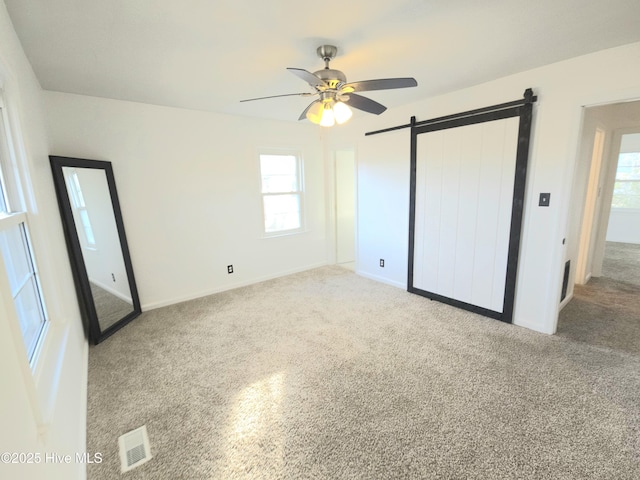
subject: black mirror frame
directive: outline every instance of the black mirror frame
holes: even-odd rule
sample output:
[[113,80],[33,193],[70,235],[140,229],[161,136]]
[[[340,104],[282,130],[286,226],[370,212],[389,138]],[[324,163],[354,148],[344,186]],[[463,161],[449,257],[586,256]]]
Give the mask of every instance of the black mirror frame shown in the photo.
[[[90,340],[96,345],[123,327],[142,313],[128,246],[111,162],[56,156],[49,156],[51,165],[54,183],[59,206],[76,287],[86,331]],[[132,297],[133,311],[125,316],[103,331],[100,326],[85,264],[62,169],[64,167],[77,167],[104,170],[110,194],[126,272]]]

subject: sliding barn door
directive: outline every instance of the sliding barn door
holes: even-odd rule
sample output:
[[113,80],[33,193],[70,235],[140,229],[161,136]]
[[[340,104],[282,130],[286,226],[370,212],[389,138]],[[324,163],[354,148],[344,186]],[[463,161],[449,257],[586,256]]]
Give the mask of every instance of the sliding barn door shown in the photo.
[[523,202],[530,119],[523,121],[521,107],[471,117],[412,128],[412,172],[409,291],[510,323],[512,318]]

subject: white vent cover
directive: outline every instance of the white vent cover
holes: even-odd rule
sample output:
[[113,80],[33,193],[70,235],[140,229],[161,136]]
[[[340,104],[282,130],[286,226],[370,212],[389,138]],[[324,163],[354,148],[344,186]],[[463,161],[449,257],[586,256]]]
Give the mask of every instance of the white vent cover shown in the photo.
[[146,427],[146,425],[120,436],[118,440],[121,463],[121,472],[124,473],[146,462],[152,458]]

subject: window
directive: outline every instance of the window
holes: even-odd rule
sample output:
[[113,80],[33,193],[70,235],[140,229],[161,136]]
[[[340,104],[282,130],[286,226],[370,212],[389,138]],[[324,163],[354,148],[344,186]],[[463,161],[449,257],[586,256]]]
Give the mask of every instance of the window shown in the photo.
[[612,204],[612,208],[640,209],[640,152],[632,152],[630,153],[620,153],[617,167]]
[[11,141],[4,111],[0,102],[0,275],[4,275],[6,280],[0,283],[8,285],[29,361],[33,363],[36,350],[47,323],[47,318],[42,297],[37,270],[30,242],[27,217],[19,191],[19,183],[11,167],[16,163],[12,155]]
[[264,225],[264,231],[267,235],[282,232],[294,232],[302,229],[303,225],[302,211],[303,201],[303,193],[301,167],[301,159],[298,154],[260,154],[261,186],[263,203]]

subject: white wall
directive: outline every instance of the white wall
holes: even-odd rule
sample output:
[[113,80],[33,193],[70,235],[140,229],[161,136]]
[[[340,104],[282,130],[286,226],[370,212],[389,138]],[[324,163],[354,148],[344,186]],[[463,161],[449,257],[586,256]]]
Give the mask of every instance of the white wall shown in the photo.
[[[580,57],[507,77],[398,108],[391,109],[380,116],[357,116],[332,141],[344,143],[346,136],[350,135],[358,151],[359,273],[406,288],[409,197],[409,129],[379,135],[364,137],[365,132],[408,123],[413,114],[419,121],[521,98],[525,89],[531,86],[539,97],[534,109],[534,119],[524,211],[523,230],[513,323],[549,334],[555,332],[566,249],[562,242],[567,237],[571,190],[581,117],[581,106],[640,97],[640,42]],[[551,192],[550,207],[537,207],[539,192]],[[378,258],[388,259],[384,269],[378,266]],[[428,77],[417,82],[429,82]]]
[[611,242],[618,242],[636,244],[640,244],[640,210],[636,209],[611,209],[606,237],[606,241]]
[[[357,227],[358,235],[357,256],[357,273],[379,281],[403,288],[407,286],[409,199],[409,130],[401,130],[380,135],[363,138],[361,132],[353,140],[357,142],[358,162],[358,210]],[[358,119],[349,126],[357,126],[356,121],[367,125],[366,116]],[[395,121],[387,117],[390,126],[399,123],[406,123],[406,119]],[[384,267],[380,267],[380,259],[384,259]]]
[[[311,124],[269,121],[44,91],[52,153],[56,155],[108,161],[112,162],[135,274],[143,310],[322,265],[327,262],[325,167],[323,142],[319,128]],[[292,148],[300,151],[304,158],[306,233],[263,239],[258,148]],[[232,263],[235,273],[228,275],[227,268]]]
[[87,347],[84,337],[62,231],[48,158],[48,145],[41,103],[42,92],[16,36],[5,8],[4,2],[0,2],[0,78],[13,128],[14,140],[21,134],[24,141],[17,144],[19,169],[22,173],[32,238],[51,324],[36,373],[32,376],[22,347],[15,340],[5,312],[10,305],[0,303],[0,452],[40,452],[43,456],[40,465],[8,465],[0,462],[0,478],[47,479],[73,479],[85,477],[85,466],[81,464],[56,464],[44,462],[44,453],[72,454],[85,451]]

